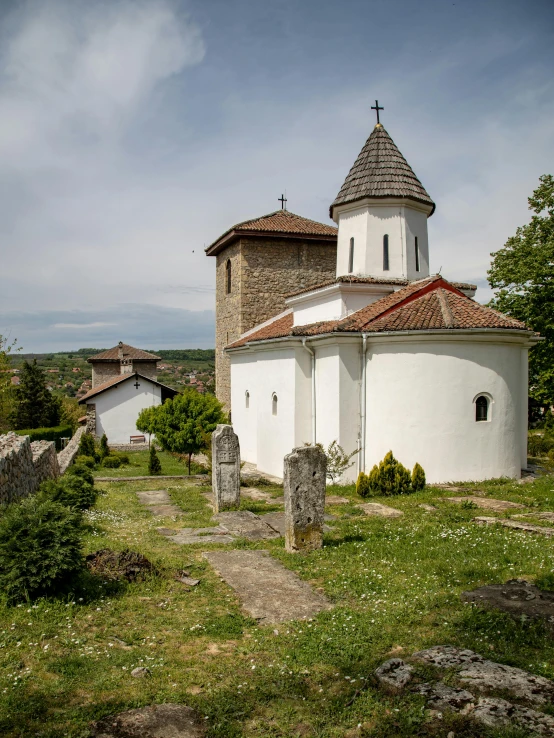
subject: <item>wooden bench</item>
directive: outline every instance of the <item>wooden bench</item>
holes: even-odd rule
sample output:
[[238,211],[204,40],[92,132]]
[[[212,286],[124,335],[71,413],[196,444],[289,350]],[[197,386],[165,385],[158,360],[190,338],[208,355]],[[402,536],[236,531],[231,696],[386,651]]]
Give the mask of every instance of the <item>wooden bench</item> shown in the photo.
[[131,436],[130,437],[130,444],[139,443],[146,443],[146,439],[144,435],[133,435]]

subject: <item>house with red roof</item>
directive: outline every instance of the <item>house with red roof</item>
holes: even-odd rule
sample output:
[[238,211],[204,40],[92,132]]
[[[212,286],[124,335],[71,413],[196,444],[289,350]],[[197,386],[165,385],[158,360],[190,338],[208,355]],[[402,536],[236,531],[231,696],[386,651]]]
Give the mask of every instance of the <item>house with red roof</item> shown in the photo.
[[[527,462],[528,351],[540,338],[522,323],[474,301],[475,285],[448,280],[439,274],[431,274],[427,222],[436,205],[384,127],[377,122],[329,209],[336,226],[336,271],[330,280],[306,280],[306,286],[283,296],[282,308],[226,344],[224,351],[230,367],[230,405],[233,426],[239,437],[242,458],[257,465],[260,471],[282,476],[283,457],[297,446],[319,443],[326,447],[335,440],[348,452],[358,451],[343,481],[354,481],[361,470],[367,472],[391,450],[408,469],[420,462],[430,482],[473,481],[499,477],[519,478]],[[231,277],[218,292],[218,304],[234,298]],[[245,272],[235,290],[247,290],[248,276]],[[272,292],[271,280],[266,277],[266,293]]]

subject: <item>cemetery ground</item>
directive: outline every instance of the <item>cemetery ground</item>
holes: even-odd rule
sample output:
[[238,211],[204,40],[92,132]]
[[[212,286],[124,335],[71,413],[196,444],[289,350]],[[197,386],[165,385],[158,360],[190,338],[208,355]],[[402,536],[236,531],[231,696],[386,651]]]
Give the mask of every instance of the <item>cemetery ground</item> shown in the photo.
[[[148,476],[149,450],[134,450],[129,452],[124,452],[129,458],[129,463],[125,464],[118,468],[105,468],[101,466],[93,470],[94,477],[111,477]],[[158,450],[157,454],[162,467],[161,475],[173,475],[177,476],[188,475],[188,464],[186,460],[181,459],[166,451]],[[200,473],[204,470],[197,464],[193,462],[191,469],[192,474]]]
[[[354,487],[329,488],[327,492],[347,498],[348,502],[326,508],[337,519],[329,521],[323,549],[303,555],[285,554],[283,539],[179,546],[157,531],[157,527],[206,527],[215,524],[200,480],[159,480],[101,483],[99,502],[87,515],[90,528],[86,541],[86,553],[104,548],[137,550],[157,566],[158,572],[133,583],[103,582],[89,577],[80,589],[64,599],[49,599],[0,610],[0,735],[12,738],[25,736],[86,738],[92,721],[132,708],[161,703],[183,703],[196,709],[205,719],[208,736],[215,738],[313,736],[317,738],[419,736],[522,736],[524,731],[490,730],[461,715],[433,718],[425,709],[422,697],[409,692],[394,697],[381,692],[372,676],[374,669],[391,656],[408,657],[415,651],[439,644],[456,645],[545,677],[554,678],[554,640],[543,623],[517,621],[502,613],[481,610],[460,600],[462,591],[518,577],[533,580],[546,589],[554,589],[553,539],[493,526],[478,526],[471,519],[481,514],[505,518],[515,513],[554,510],[554,477],[548,475],[529,484],[501,481],[463,486],[464,492],[433,488],[405,497],[370,499],[400,509],[404,514],[396,519],[363,516]],[[203,550],[264,549],[331,601],[334,606],[311,619],[261,626],[243,613],[235,592],[222,582],[202,555]],[[183,515],[176,518],[155,518],[139,500],[135,491],[166,490]],[[467,503],[453,504],[440,499],[476,493],[525,505],[526,511],[485,512]],[[243,495],[241,508],[257,513],[281,510],[281,487],[264,487],[272,499],[255,501]],[[189,588],[174,577],[183,569],[200,583]],[[130,674],[137,667],[147,667],[147,676],[137,679]],[[525,518],[540,525],[550,525],[539,518]],[[438,508],[428,512],[419,506],[424,503]]]

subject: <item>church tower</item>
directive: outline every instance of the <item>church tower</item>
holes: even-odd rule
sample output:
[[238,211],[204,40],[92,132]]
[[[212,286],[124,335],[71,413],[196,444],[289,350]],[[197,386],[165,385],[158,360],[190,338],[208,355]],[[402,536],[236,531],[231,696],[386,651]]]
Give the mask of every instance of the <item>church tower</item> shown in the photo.
[[336,273],[337,278],[348,275],[388,279],[418,280],[429,276],[429,256],[427,220],[435,210],[434,203],[382,124],[378,122],[353,165],[330,209],[330,216],[339,225]]
[[285,298],[290,294],[334,280],[337,254],[337,229],[333,226],[319,223],[282,209],[259,218],[237,224],[228,230],[206,249],[206,255],[216,257],[216,395],[227,409],[231,409],[230,380],[230,360],[223,350],[244,333],[275,316],[286,309]]

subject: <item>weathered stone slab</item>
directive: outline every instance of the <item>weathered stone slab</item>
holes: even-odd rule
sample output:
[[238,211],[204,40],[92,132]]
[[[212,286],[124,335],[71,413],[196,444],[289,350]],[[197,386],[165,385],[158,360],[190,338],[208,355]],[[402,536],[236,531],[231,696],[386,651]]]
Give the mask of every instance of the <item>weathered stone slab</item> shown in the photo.
[[362,504],[358,504],[357,507],[361,508],[367,516],[378,516],[388,518],[394,518],[402,516],[404,513],[400,510],[378,503],[366,503]]
[[527,581],[515,579],[502,584],[487,585],[471,591],[463,592],[461,597],[465,601],[488,606],[518,617],[524,615],[530,618],[540,618],[554,624],[554,592],[543,591]]
[[470,713],[473,718],[484,725],[495,728],[508,727],[514,725],[525,730],[527,735],[554,736],[554,718],[532,709],[513,704],[501,698],[484,697],[479,699],[475,707]]
[[468,649],[461,649],[456,647],[445,645],[439,645],[414,653],[412,658],[418,661],[422,661],[438,668],[443,669],[448,669],[458,667],[476,661],[481,662],[485,659],[478,654]]
[[247,613],[262,624],[269,624],[311,617],[323,610],[330,609],[331,605],[323,595],[316,592],[296,575],[270,556],[267,551],[232,550],[204,552],[204,556],[227,584],[235,590],[240,598]]
[[544,512],[538,512],[521,514],[513,515],[512,518],[515,519],[521,519],[532,518],[541,520],[545,520],[550,522],[554,522],[554,512],[546,511]]
[[158,490],[154,491],[148,491],[136,492],[139,502],[145,505],[172,504],[171,498],[166,490]]
[[524,505],[508,501],[482,497],[481,496],[469,496],[442,498],[449,502],[456,503],[471,502],[480,508],[492,510],[498,512],[503,512],[512,509],[520,509],[524,508]]
[[432,505],[423,503],[418,505],[418,507],[426,511],[427,512],[433,512],[437,511],[438,508]]
[[92,738],[203,738],[206,733],[206,724],[201,715],[191,708],[184,705],[172,704],[168,703],[130,710],[117,715],[106,717],[92,725]]
[[417,686],[415,691],[426,698],[428,708],[441,711],[445,711],[450,710],[455,712],[460,711],[467,705],[474,702],[475,698],[473,694],[466,690],[452,687],[447,685],[442,682],[426,683]]
[[230,533],[235,536],[245,537],[251,540],[262,540],[276,538],[280,535],[257,515],[249,511],[221,512],[214,516],[221,526]]
[[274,530],[278,532],[280,536],[284,537],[285,533],[285,512],[274,512],[272,513],[266,513],[261,516],[265,523],[271,527]]
[[394,658],[385,662],[375,670],[374,674],[383,690],[390,694],[398,694],[405,688],[412,678],[413,667],[407,664],[401,658]]
[[214,508],[216,513],[226,510],[237,509],[240,503],[240,449],[238,436],[234,432],[231,426],[220,424],[212,434],[212,481],[215,504]]
[[351,501],[344,497],[336,495],[327,495],[325,498],[325,505],[332,505],[347,504]]
[[255,501],[260,501],[269,503],[273,503],[273,499],[269,493],[265,491],[253,487],[251,488],[241,488],[241,492],[242,496],[249,498]]
[[230,543],[235,540],[231,535],[223,533],[211,534],[204,535],[186,534],[178,533],[178,534],[169,538],[170,541],[178,545],[196,545],[200,544],[204,545],[210,543]]
[[145,506],[146,510],[155,516],[162,517],[172,517],[184,514],[183,513],[182,509],[177,506],[172,504],[166,505],[151,505]]
[[554,537],[554,528],[540,526],[508,519],[502,519],[491,517],[482,516],[472,519],[477,523],[483,525],[491,525],[498,524],[504,527],[520,531],[543,535],[547,537]]
[[289,454],[285,456],[284,463],[285,532],[285,549],[289,552],[293,553],[318,549],[323,546],[323,525],[325,506],[326,468],[327,460],[324,451],[317,446],[306,446],[296,448]]

